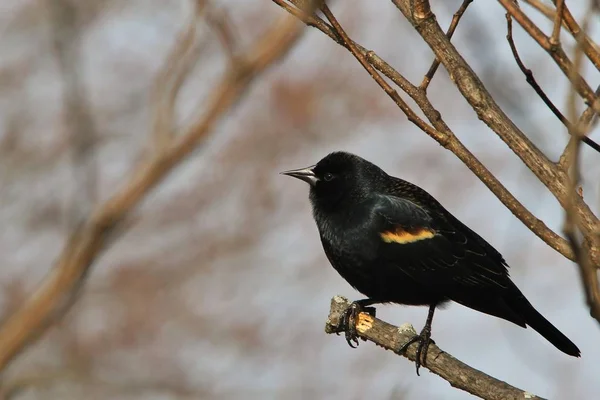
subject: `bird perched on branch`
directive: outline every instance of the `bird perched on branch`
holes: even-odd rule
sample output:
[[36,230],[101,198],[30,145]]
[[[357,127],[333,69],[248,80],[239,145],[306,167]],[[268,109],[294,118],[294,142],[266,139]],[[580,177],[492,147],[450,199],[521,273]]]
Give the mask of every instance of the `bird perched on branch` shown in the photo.
[[501,254],[482,238],[447,211],[440,203],[424,190],[404,180],[390,176],[377,166],[355,155],[343,152],[335,152],[327,156],[313,166],[281,173],[307,182],[310,186],[310,202],[325,252],[331,264],[348,283],[369,298],[353,302],[345,314],[344,321],[347,342],[352,347],[358,343],[355,324],[358,314],[364,307],[379,303],[393,303],[429,306],[429,313],[423,330],[398,351],[403,351],[413,343],[418,342],[416,362],[417,374],[421,363],[425,364],[428,347],[431,341],[431,327],[435,308],[451,300],[478,311],[504,319],[522,327],[530,326],[561,351],[569,355],[579,357],[580,352],[576,345],[572,342],[537,311],[510,279],[507,264]]

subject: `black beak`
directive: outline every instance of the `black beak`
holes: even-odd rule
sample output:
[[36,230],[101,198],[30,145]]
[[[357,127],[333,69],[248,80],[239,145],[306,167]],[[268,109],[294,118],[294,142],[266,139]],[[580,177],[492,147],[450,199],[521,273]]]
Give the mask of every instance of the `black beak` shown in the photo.
[[318,180],[318,179],[313,170],[314,166],[301,169],[291,170],[282,172],[279,174],[287,175],[304,181],[308,183],[312,186],[314,186]]

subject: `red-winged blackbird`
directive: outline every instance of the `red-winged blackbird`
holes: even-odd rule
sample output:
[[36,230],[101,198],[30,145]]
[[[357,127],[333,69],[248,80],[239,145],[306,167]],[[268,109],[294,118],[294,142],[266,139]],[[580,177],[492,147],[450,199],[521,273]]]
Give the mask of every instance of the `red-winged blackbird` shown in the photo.
[[431,335],[431,325],[435,308],[448,301],[453,301],[481,312],[507,320],[525,328],[528,324],[560,350],[572,356],[580,356],[579,349],[536,310],[509,278],[508,266],[501,254],[482,238],[458,220],[426,191],[406,181],[390,176],[374,164],[350,153],[336,152],[327,156],[312,167],[282,172],[310,184],[310,199],[323,246],[328,259],[341,276],[368,298],[354,302],[345,315],[346,339],[351,347],[353,341],[358,344],[354,321],[362,307],[378,303],[393,303],[430,306],[427,321],[421,333],[400,348],[402,352],[412,343],[419,342],[416,364],[418,374],[421,358],[425,361]]

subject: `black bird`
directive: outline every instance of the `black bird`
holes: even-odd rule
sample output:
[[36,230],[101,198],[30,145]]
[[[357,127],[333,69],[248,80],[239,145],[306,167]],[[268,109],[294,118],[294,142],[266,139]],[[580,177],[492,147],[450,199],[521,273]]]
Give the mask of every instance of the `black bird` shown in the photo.
[[323,246],[330,263],[347,282],[368,298],[353,302],[344,317],[346,328],[346,339],[351,347],[358,343],[354,320],[363,307],[379,303],[393,303],[429,306],[429,313],[423,330],[399,350],[403,351],[412,343],[419,342],[416,365],[418,375],[422,357],[424,364],[431,339],[431,325],[435,308],[449,301],[453,301],[478,311],[504,319],[522,327],[530,326],[561,351],[569,355],[579,357],[581,350],[537,311],[510,279],[507,264],[502,255],[480,236],[458,220],[426,191],[404,180],[390,176],[377,166],[355,155],[343,152],[333,152],[311,167],[281,173],[310,183],[310,199]]

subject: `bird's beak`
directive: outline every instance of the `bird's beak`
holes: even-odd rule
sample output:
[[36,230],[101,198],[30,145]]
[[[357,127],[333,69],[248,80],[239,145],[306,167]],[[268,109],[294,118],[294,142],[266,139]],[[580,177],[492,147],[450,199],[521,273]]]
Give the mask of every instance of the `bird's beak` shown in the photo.
[[318,180],[318,179],[313,170],[314,165],[309,167],[301,169],[292,170],[281,172],[280,174],[291,176],[304,181],[308,183],[312,186],[314,186]]

